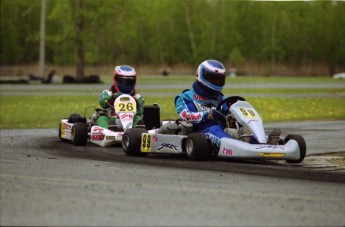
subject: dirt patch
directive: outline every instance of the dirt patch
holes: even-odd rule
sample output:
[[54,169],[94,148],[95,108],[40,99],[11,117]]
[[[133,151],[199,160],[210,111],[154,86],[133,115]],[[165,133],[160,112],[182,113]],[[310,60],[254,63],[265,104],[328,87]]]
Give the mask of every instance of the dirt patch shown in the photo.
[[334,172],[345,174],[345,151],[341,152],[336,152],[332,153],[318,154],[307,156],[303,162],[302,166],[313,170],[320,170]]

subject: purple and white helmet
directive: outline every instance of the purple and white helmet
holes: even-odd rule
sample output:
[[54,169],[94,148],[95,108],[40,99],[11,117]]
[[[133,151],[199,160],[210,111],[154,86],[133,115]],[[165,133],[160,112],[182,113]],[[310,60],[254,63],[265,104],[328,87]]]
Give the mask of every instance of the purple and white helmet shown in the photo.
[[222,90],[225,83],[226,76],[225,69],[224,65],[220,62],[215,60],[209,59],[211,60],[206,60],[200,64],[196,72],[196,76],[198,81],[202,84],[211,89],[216,91],[220,91]]

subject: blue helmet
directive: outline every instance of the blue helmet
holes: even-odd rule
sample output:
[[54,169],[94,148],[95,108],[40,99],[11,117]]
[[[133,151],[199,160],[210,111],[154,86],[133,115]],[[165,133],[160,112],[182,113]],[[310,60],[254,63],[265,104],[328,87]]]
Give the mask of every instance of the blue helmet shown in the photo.
[[224,65],[220,62],[215,60],[209,59],[211,60],[206,60],[200,64],[196,72],[197,81],[198,81],[203,85],[217,92],[219,92],[222,90],[225,83],[226,76],[225,69]]
[[114,70],[113,83],[114,81],[114,88],[119,92],[125,94],[130,94],[134,93],[135,89],[136,81],[136,72],[134,68],[130,66],[126,65],[122,65],[120,66],[116,66]]

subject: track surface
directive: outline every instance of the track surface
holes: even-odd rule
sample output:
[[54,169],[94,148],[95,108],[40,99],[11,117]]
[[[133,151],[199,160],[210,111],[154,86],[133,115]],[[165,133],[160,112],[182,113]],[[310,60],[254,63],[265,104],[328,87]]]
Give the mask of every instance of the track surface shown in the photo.
[[[194,162],[186,160],[184,156],[158,155],[149,155],[143,158],[127,157],[119,147],[102,148],[89,144],[85,147],[74,147],[70,144],[61,142],[57,136],[57,130],[1,130],[0,180],[1,184],[0,199],[0,225],[96,225],[183,226],[189,225],[218,226],[246,226],[273,225],[278,226],[345,225],[345,188],[344,157],[338,154],[345,154],[345,121],[333,121],[331,122],[306,122],[271,124],[266,126],[267,130],[277,127],[281,128],[284,134],[295,133],[303,135],[306,140],[308,156],[303,164],[288,166],[285,162],[243,161],[223,160],[215,159],[203,162]],[[319,161],[325,157],[336,157],[341,157],[330,167]],[[335,159],[329,158],[330,162]]]

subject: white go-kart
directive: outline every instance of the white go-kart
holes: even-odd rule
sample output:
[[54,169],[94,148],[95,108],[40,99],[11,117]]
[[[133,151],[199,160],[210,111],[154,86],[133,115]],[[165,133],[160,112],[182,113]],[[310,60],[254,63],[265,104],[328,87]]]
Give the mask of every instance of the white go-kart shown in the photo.
[[[133,123],[134,117],[137,112],[137,102],[131,95],[122,94],[115,99],[113,107],[115,115],[111,117],[111,111],[109,110],[92,107],[95,109],[92,116],[87,119],[85,116],[86,111],[89,107],[85,109],[84,117],[82,117],[78,114],[71,114],[69,118],[62,119],[59,124],[59,138],[64,141],[69,141],[74,145],[79,146],[83,146],[87,144],[88,140],[93,143],[102,147],[106,147],[118,144],[121,144],[123,134],[127,130],[133,127]],[[111,118],[108,129],[96,125],[96,120],[103,115],[107,115]],[[158,104],[153,106],[145,106],[144,113],[153,109],[155,113],[153,115],[155,115],[159,114],[159,108]],[[148,116],[147,121],[148,125],[152,124],[152,120],[150,123],[150,119]],[[145,125],[137,125],[137,127],[145,128]],[[152,115],[152,113],[151,113],[147,115]]]
[[252,105],[239,96],[234,96],[226,99],[220,103],[216,109],[219,111],[222,105],[226,103],[230,106],[231,120],[227,122],[225,130],[232,138],[221,138],[220,147],[212,146],[209,140],[202,133],[193,131],[193,124],[185,120],[168,121],[162,122],[162,126],[159,129],[147,130],[140,128],[133,128],[126,131],[122,138],[122,146],[124,151],[127,155],[138,156],[145,154],[163,153],[178,154],[186,154],[189,159],[194,160],[200,160],[205,159],[212,154],[222,158],[259,159],[285,160],[289,163],[299,163],[304,160],[306,153],[306,144],[304,138],[300,135],[288,135],[282,139],[280,135],[266,134],[263,125],[262,119]]

